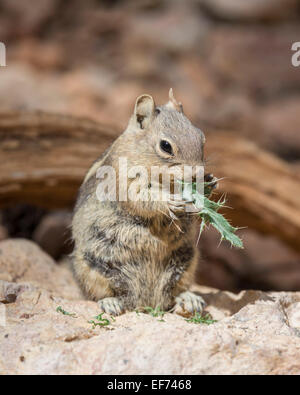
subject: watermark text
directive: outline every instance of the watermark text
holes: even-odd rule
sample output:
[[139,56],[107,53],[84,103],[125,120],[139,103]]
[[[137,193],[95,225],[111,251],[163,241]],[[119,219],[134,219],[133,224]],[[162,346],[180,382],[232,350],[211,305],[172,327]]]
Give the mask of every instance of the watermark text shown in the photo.
[[190,204],[187,200],[191,200],[191,194],[185,193],[187,189],[187,185],[193,185],[193,191],[201,195],[204,193],[204,166],[177,165],[171,166],[155,166],[149,167],[138,165],[129,166],[128,161],[126,157],[119,157],[117,169],[111,166],[101,166],[97,171],[96,178],[99,180],[96,192],[98,201],[106,201],[135,202],[139,201],[144,202],[165,202],[174,206],[185,205],[185,211],[198,211],[199,209]]
[[300,42],[294,42],[292,45],[291,50],[295,52],[292,56],[291,61],[293,66],[295,67],[299,67],[300,65]]
[[6,65],[6,47],[4,43],[0,42],[0,67],[5,67]]

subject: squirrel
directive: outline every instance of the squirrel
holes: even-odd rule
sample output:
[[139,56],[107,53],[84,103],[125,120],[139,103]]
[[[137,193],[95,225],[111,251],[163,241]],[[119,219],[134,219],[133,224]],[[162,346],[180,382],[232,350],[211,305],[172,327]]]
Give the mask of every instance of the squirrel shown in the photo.
[[[143,94],[137,98],[133,112],[126,129],[90,168],[79,191],[72,222],[72,232],[74,243],[74,250],[72,256],[72,266],[75,277],[88,298],[98,302],[101,311],[113,315],[119,315],[127,311],[140,310],[146,307],[159,308],[165,311],[174,310],[189,314],[202,313],[205,303],[201,296],[190,291],[198,259],[198,250],[196,246],[197,223],[196,216],[186,212],[185,207],[192,202],[171,200],[163,201],[143,201],[99,200],[97,196],[97,187],[99,183],[97,172],[101,166],[110,166],[115,169],[117,181],[120,177],[118,162],[120,157],[125,157],[131,166],[144,166],[149,170],[151,166],[165,166],[166,171],[180,168],[184,165],[204,165],[204,150],[205,137],[202,131],[193,125],[183,112],[182,104],[177,102],[170,88],[168,103],[157,107],[151,95]],[[206,174],[204,180],[210,183],[211,191],[217,186],[217,180],[210,174]]]

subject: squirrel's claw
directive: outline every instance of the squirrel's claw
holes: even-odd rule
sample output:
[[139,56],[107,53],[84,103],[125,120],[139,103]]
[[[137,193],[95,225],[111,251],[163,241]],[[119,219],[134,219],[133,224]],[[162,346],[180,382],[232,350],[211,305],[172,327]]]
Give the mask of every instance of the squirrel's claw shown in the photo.
[[206,185],[205,186],[205,190],[208,191],[208,195],[210,196],[210,195],[213,191],[215,189],[218,187],[218,180],[213,174],[209,173],[204,176],[204,182],[208,184]]
[[115,297],[108,297],[98,301],[98,304],[102,312],[115,316],[120,315],[125,311],[123,304],[123,302],[119,299]]
[[182,212],[186,210],[187,205],[193,202],[192,200],[186,200],[181,197],[178,197],[176,200],[176,195],[174,195],[174,198],[169,200],[168,201],[168,205],[169,209],[173,212]]
[[201,296],[189,291],[185,291],[178,295],[175,299],[176,304],[174,309],[176,314],[184,315],[188,315],[197,313],[201,314],[203,310],[206,305],[206,303],[202,297]]

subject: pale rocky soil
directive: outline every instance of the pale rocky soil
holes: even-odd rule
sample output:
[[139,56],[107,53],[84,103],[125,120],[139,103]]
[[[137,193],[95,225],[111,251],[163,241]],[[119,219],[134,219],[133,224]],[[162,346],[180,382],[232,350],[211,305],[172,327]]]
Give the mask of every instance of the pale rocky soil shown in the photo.
[[[31,242],[19,239],[2,241],[0,245],[0,307],[6,309],[6,326],[0,326],[0,374],[300,374],[300,292],[267,293],[256,291],[243,291],[237,295],[202,287],[197,287],[208,303],[207,309],[218,322],[212,325],[199,325],[186,322],[183,317],[172,314],[166,314],[163,322],[149,315],[132,312],[119,317],[106,328],[94,328],[87,322],[99,313],[96,303],[84,300],[66,265],[59,266],[37,246]],[[69,312],[76,313],[77,319],[55,312],[58,306]]]

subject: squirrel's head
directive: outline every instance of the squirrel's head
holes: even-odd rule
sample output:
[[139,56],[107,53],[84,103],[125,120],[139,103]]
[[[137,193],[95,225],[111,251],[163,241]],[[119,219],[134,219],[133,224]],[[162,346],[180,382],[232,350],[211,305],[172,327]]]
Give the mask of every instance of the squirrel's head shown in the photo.
[[[169,96],[169,101],[164,105],[157,107],[151,95],[144,94],[138,97],[135,104],[134,111],[130,119],[127,129],[119,138],[114,150],[116,160],[120,157],[124,157],[128,158],[128,166],[132,167],[139,166],[147,169],[148,173],[148,180],[153,167],[163,169],[161,173],[171,180],[172,192],[174,194],[174,186],[178,184],[187,168],[192,169],[191,176],[193,180],[198,176],[198,171],[193,169],[200,168],[203,175],[203,151],[205,140],[203,132],[192,124],[188,118],[184,115],[182,105],[175,100],[172,89],[170,89]],[[145,183],[145,187],[139,188],[147,194],[149,185],[153,188],[156,183],[153,183],[151,177],[151,182]],[[158,210],[165,211],[163,204],[156,206]],[[141,180],[146,177],[140,176]],[[147,210],[144,204],[143,209]],[[184,174],[184,182],[186,178]],[[161,177],[159,182],[161,185]]]
[[157,107],[151,95],[144,94],[138,97],[135,104],[134,112],[130,120],[128,128],[135,139],[135,150],[141,153],[145,153],[152,165],[166,165],[170,166],[181,165],[203,165],[203,149],[205,141],[205,137],[202,131],[193,125],[188,118],[184,115],[182,105],[174,97],[172,89],[169,90],[169,101],[164,105]]

